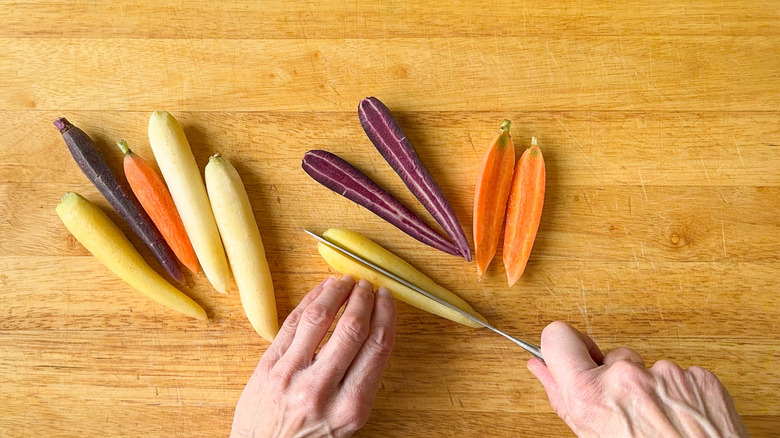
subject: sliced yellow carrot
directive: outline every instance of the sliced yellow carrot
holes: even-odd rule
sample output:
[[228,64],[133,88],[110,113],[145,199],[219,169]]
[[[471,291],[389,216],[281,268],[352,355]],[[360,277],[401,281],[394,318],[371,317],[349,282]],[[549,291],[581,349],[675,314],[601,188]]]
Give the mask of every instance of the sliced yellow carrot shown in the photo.
[[[336,228],[327,230],[323,235],[326,239],[387,270],[481,320],[485,321],[484,317],[477,312],[466,302],[450,291],[437,284],[405,261],[374,242],[358,233],[349,230]],[[441,304],[386,276],[334,250],[323,244],[319,244],[318,249],[325,261],[338,272],[367,280],[377,287],[387,287],[397,299],[431,313],[471,327],[481,327],[480,325]]]
[[278,332],[278,320],[273,285],[270,270],[257,224],[245,188],[239,175],[230,162],[218,155],[211,157],[205,169],[205,179],[210,201],[227,254],[231,269],[237,284],[242,305],[249,321],[257,333],[268,341],[272,341]]
[[102,263],[132,287],[152,299],[177,311],[198,319],[207,320],[207,315],[201,306],[170,284],[148,265],[113,221],[97,206],[76,193],[68,192],[56,208],[56,212],[67,228],[80,243]]

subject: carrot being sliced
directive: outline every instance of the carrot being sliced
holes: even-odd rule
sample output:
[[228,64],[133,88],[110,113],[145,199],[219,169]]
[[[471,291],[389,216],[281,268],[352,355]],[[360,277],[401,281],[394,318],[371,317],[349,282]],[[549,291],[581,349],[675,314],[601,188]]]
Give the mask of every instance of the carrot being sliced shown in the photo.
[[488,148],[484,156],[476,185],[474,204],[474,241],[478,275],[481,280],[497,250],[514,171],[515,159],[514,146],[509,132],[511,124],[509,120],[504,120],[501,126],[501,133],[496,137]]
[[503,251],[503,259],[507,274],[508,283],[510,287],[514,285],[524,272],[539,226],[544,200],[546,173],[544,159],[534,136],[531,147],[523,153],[515,168],[507,209]]
[[179,260],[194,273],[198,272],[199,264],[194,250],[169,191],[162,179],[147,161],[131,151],[125,140],[121,140],[118,145],[124,154],[124,171],[131,188],[139,201]]

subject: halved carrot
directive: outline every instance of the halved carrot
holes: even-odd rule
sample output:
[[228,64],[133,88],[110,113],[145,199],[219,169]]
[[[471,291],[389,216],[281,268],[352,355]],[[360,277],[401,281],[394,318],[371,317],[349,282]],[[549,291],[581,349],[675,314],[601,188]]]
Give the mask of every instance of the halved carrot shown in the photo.
[[533,137],[531,147],[523,153],[515,168],[513,180],[507,210],[503,252],[503,259],[507,274],[508,283],[511,288],[521,276],[526,266],[539,226],[544,200],[546,174],[544,160],[541,152],[537,145],[537,139]]
[[501,126],[501,132],[493,141],[484,155],[476,185],[474,204],[474,235],[475,255],[479,278],[482,278],[497,250],[514,171],[515,159],[514,146],[509,132],[511,124],[509,120],[504,120]]
[[191,243],[169,191],[162,179],[147,161],[131,151],[124,139],[117,143],[124,154],[124,172],[133,192],[168,244],[182,263],[194,273],[198,273],[199,263]]

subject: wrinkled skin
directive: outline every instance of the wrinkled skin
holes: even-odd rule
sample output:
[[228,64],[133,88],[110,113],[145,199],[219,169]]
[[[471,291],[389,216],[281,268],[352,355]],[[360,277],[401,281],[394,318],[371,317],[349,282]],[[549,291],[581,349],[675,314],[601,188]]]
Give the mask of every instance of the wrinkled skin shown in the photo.
[[733,400],[714,374],[697,366],[683,370],[673,362],[662,360],[647,368],[639,354],[629,348],[619,348],[604,354],[590,338],[563,322],[555,322],[546,327],[542,335],[542,351],[547,367],[535,358],[528,362],[528,368],[543,384],[553,409],[579,437],[693,437],[749,437],[747,431],[735,408]]
[[[374,295],[370,284],[345,276],[340,279],[330,278],[313,289],[287,318],[275,340],[263,356],[242,394],[236,407],[231,438],[308,437],[349,437],[367,421],[383,372],[394,344],[396,311],[392,296],[383,287]],[[659,361],[648,369],[639,354],[629,348],[619,348],[604,354],[591,339],[565,323],[555,322],[543,330],[541,346],[546,365],[536,359],[528,361],[528,368],[544,386],[553,409],[579,437],[681,437],[749,437],[730,396],[714,374],[697,366],[683,370],[670,361]],[[316,352],[341,307],[344,311],[328,341]]]
[[[375,295],[370,284],[364,280],[357,283],[347,275],[340,279],[330,278],[314,288],[288,317],[272,344],[263,356],[243,392],[236,407],[231,438],[246,437],[349,437],[367,421],[384,370],[394,345],[395,335],[396,308],[390,292],[382,287]],[[330,338],[317,350],[342,305],[344,310]]]

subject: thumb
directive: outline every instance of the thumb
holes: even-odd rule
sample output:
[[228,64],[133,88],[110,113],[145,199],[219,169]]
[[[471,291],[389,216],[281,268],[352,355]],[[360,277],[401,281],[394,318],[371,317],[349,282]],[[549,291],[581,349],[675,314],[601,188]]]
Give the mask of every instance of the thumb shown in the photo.
[[559,389],[565,394],[579,374],[597,367],[603,360],[603,354],[593,340],[564,322],[557,321],[550,324],[543,330],[541,338],[541,349],[548,368]]

